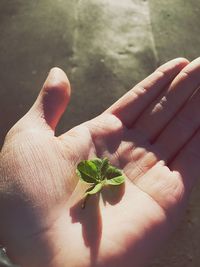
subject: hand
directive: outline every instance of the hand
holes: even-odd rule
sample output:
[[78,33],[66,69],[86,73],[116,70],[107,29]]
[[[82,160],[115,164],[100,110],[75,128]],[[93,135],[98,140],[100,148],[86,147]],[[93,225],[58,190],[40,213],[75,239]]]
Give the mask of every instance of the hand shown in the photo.
[[[190,63],[184,59],[175,59],[165,64],[131,90],[101,115],[78,126],[58,137],[54,135],[55,128],[69,101],[70,87],[66,74],[57,68],[52,69],[35,103],[29,111],[8,133],[1,152],[0,169],[0,209],[1,213],[0,228],[0,241],[6,247],[12,260],[23,267],[83,267],[96,266],[101,267],[142,266],[146,264],[175,227],[179,220],[199,172],[200,117],[199,104],[200,92],[195,90],[200,86],[200,58]],[[81,208],[82,198],[86,187],[80,183],[75,173],[76,166],[79,161],[96,157],[109,157],[112,164],[123,170],[127,178],[124,186],[117,186],[113,188],[105,188],[100,195],[90,197],[84,210]]]

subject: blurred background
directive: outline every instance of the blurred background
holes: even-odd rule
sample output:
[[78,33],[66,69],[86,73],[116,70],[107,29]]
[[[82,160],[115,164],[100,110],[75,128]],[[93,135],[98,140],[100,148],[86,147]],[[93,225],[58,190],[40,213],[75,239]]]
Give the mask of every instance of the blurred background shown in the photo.
[[[57,130],[58,135],[74,126],[99,114],[138,82],[152,72],[159,65],[175,57],[185,57],[191,60],[199,56],[200,52],[200,39],[199,35],[200,29],[200,0],[80,0],[0,0],[0,146],[2,145],[6,133],[17,120],[26,113],[33,103],[50,69],[54,66],[61,67],[67,74],[71,82],[73,91],[71,103]],[[178,230],[163,248],[159,256],[148,266],[153,267],[199,267],[200,235],[200,182],[195,188],[184,219]]]

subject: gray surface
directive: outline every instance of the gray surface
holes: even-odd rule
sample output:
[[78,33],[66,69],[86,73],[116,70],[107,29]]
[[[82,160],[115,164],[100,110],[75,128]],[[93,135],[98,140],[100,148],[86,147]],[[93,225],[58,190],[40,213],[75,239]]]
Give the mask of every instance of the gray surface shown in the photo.
[[[77,124],[93,117],[101,112],[137,82],[153,71],[157,65],[174,57],[185,56],[192,59],[199,55],[200,43],[199,31],[200,27],[200,2],[195,0],[151,0],[147,1],[143,0],[81,0],[43,0],[39,1],[13,0],[0,0],[0,112],[1,116],[0,125],[0,145],[8,129],[29,109],[36,97],[49,69],[54,66],[59,66],[66,71],[71,81],[73,90],[72,100],[68,110],[63,117],[58,130],[58,134]],[[198,256],[200,237],[199,225],[200,221],[199,195],[200,189],[198,185],[195,189],[185,217],[180,227],[158,257],[150,267],[169,267],[200,266]]]
[[150,28],[148,3],[144,1],[117,0],[109,1],[93,1],[89,0],[79,1],[50,0],[36,1],[6,1],[1,0],[0,5],[1,15],[0,34],[1,38],[0,43],[0,79],[1,83],[0,88],[1,99],[0,114],[7,114],[0,123],[1,133],[1,139],[6,130],[31,106],[47,73],[52,66],[62,67],[67,73],[72,83],[73,92],[72,101],[68,111],[63,118],[59,128],[59,132],[63,131],[100,113],[134,84],[155,69],[156,62]]

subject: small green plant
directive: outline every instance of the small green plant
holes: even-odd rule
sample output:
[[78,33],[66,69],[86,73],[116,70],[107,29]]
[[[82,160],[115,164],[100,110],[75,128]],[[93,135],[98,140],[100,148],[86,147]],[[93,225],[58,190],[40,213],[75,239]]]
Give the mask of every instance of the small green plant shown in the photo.
[[110,164],[108,159],[106,158],[103,159],[97,158],[94,159],[90,160],[84,160],[80,162],[77,166],[76,172],[81,180],[91,185],[86,191],[84,197],[84,201],[81,208],[85,208],[86,201],[89,196],[97,193],[100,192],[103,187],[107,185],[119,185],[125,182],[125,177],[120,170]]

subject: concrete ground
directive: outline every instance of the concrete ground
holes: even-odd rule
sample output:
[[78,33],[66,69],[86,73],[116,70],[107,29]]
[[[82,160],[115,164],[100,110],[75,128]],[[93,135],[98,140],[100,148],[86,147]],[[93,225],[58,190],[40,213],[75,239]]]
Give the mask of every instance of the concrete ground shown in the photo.
[[[200,1],[194,0],[86,0],[45,0],[37,1],[15,0],[11,1],[5,0],[0,0],[0,146],[7,131],[30,107],[35,99],[50,68],[56,66],[63,68],[67,73],[72,84],[73,92],[72,100],[68,110],[64,116],[57,131],[61,133],[82,122],[96,116],[128,90],[136,83],[152,72],[158,65],[172,58],[182,56],[192,59],[200,55],[200,39],[199,35],[200,23],[199,17],[200,13]],[[200,233],[199,227],[200,223],[200,183],[195,189],[185,217],[180,227],[164,248],[159,256],[148,266],[155,267],[200,267],[199,253]]]

